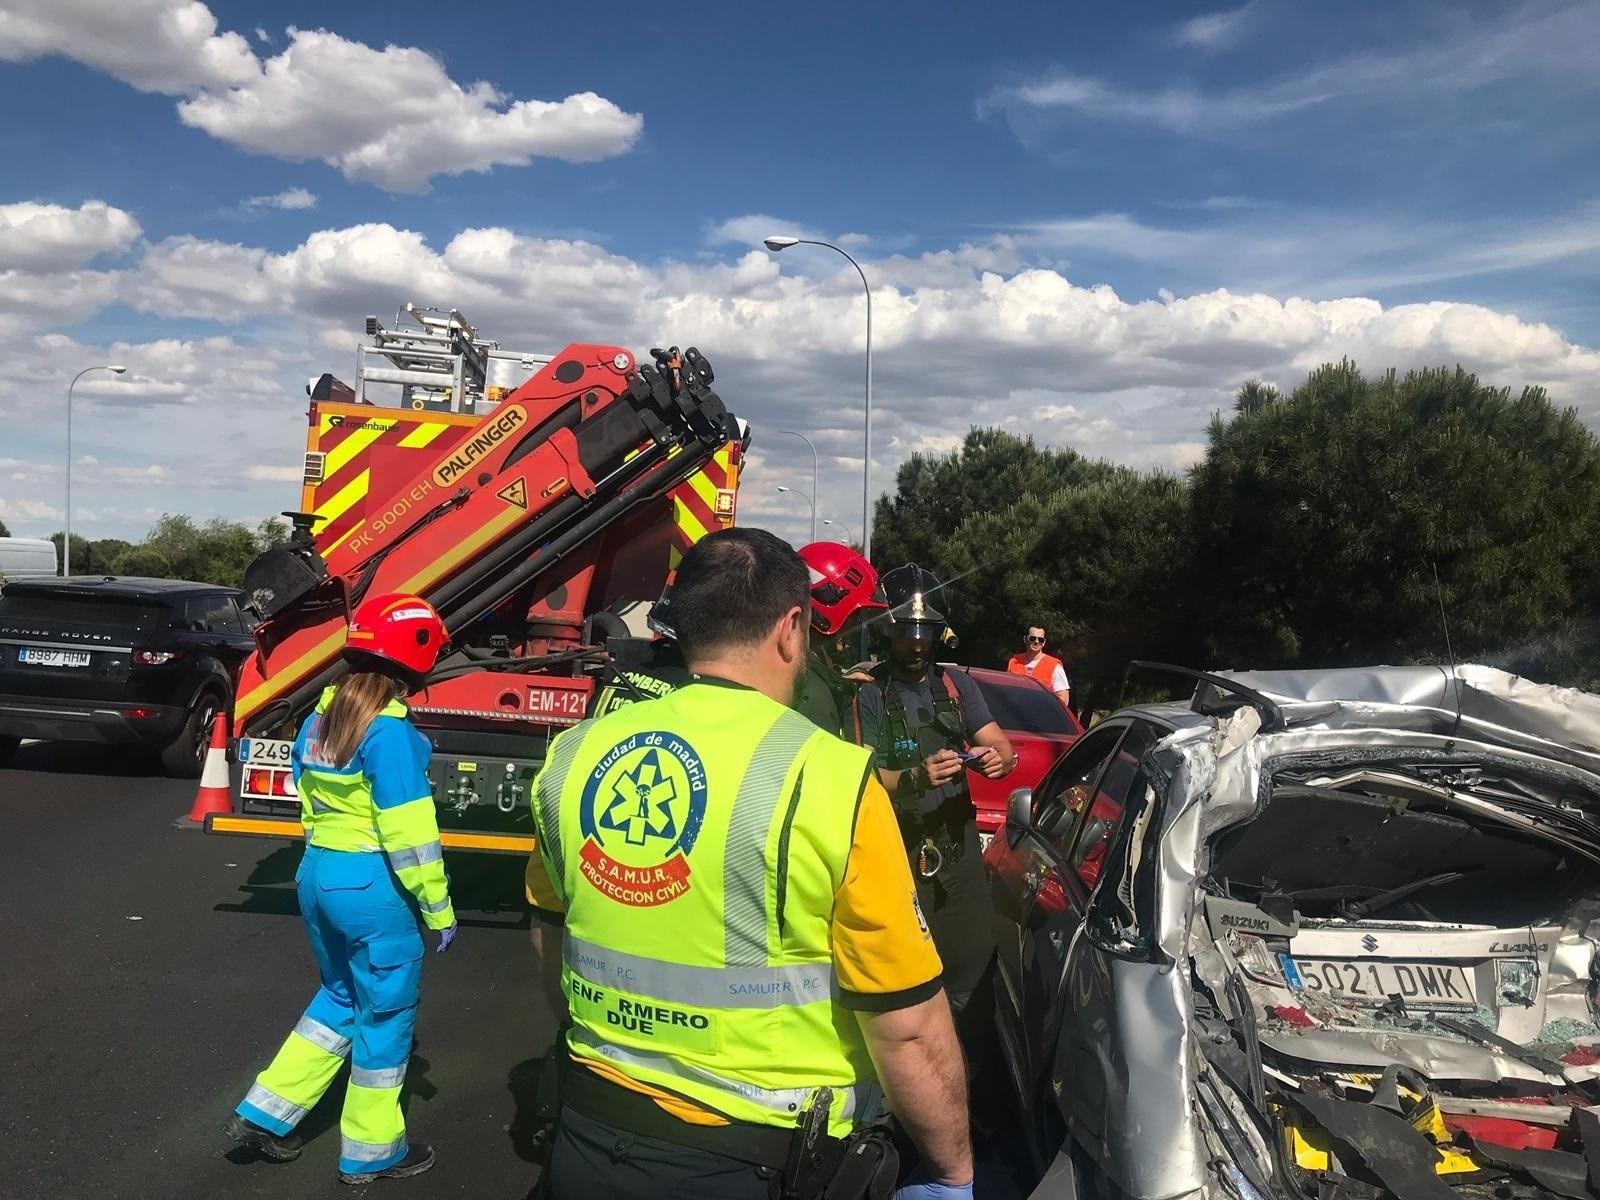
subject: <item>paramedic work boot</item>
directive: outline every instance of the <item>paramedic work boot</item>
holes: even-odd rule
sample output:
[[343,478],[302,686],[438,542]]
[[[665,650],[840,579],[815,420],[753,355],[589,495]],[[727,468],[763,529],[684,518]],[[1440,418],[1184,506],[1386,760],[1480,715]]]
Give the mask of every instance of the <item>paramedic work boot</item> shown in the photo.
[[230,1116],[224,1128],[226,1135],[239,1145],[250,1148],[263,1157],[276,1162],[288,1162],[298,1158],[302,1149],[300,1138],[292,1133],[284,1136],[279,1136],[235,1114]]
[[365,1184],[384,1179],[400,1179],[418,1175],[427,1171],[435,1164],[436,1156],[432,1147],[422,1143],[413,1143],[402,1160],[380,1171],[356,1173],[340,1172],[339,1179],[344,1184]]

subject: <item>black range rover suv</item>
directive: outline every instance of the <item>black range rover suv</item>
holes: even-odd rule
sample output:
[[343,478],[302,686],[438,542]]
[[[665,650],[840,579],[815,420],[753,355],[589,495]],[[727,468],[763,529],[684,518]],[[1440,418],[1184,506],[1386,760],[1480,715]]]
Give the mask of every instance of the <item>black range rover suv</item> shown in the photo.
[[129,577],[49,577],[11,581],[0,594],[0,763],[10,756],[24,738],[145,745],[158,752],[168,774],[191,779],[201,773],[216,713],[229,711],[240,666],[254,647],[249,621],[240,610],[238,590],[198,583]]

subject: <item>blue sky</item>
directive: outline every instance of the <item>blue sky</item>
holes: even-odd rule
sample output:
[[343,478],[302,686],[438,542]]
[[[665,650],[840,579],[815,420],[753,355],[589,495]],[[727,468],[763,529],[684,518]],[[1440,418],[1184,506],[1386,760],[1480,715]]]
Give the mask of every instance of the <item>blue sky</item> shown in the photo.
[[125,0],[0,0],[0,77],[31,100],[30,118],[0,127],[8,174],[0,184],[0,330],[16,348],[11,381],[0,386],[0,520],[29,535],[60,527],[63,385],[80,364],[127,358],[129,377],[80,384],[74,522],[90,534],[137,535],[162,510],[254,518],[291,505],[304,376],[349,364],[362,317],[413,301],[463,308],[483,329],[520,348],[554,349],[564,340],[698,343],[718,362],[725,399],[759,428],[743,511],[793,537],[806,532],[776,483],[809,483],[809,464],[762,428],[810,431],[824,455],[824,497],[849,495],[860,475],[860,283],[827,251],[790,250],[777,260],[751,246],[780,227],[845,241],[875,284],[880,422],[873,463],[881,487],[908,452],[948,447],[976,419],[1144,467],[1181,468],[1197,454],[1206,418],[1248,376],[1290,383],[1312,363],[1349,353],[1373,368],[1462,362],[1503,383],[1544,382],[1592,419],[1600,413],[1600,143],[1600,7],[1582,0],[1468,4],[1060,4],[814,4],[800,14],[732,4],[477,5],[475,20],[440,21],[436,5],[337,6]]

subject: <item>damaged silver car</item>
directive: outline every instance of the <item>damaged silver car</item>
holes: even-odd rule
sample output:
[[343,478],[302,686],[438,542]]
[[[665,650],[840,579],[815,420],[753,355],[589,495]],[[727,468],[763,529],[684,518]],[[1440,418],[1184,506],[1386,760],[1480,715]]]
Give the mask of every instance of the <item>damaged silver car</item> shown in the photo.
[[985,853],[1000,934],[996,1017],[1001,1049],[1044,1174],[1034,1196],[1339,1200],[1600,1197],[1600,699],[1476,666],[1200,675],[1193,702],[1127,708],[1085,734],[1032,792],[1014,793],[1004,829]]

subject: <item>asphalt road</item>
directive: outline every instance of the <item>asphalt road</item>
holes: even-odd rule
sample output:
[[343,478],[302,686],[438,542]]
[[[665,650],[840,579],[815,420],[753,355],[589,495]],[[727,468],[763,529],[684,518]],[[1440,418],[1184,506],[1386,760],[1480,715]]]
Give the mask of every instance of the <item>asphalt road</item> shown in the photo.
[[[298,1162],[275,1166],[231,1152],[220,1128],[233,1106],[288,1031],[315,988],[315,967],[297,915],[293,884],[299,845],[176,831],[171,823],[189,810],[194,785],[165,780],[140,756],[100,747],[30,744],[0,774],[3,865],[0,869],[0,1193],[20,1200],[296,1198],[362,1194],[337,1184],[339,1082],[301,1128],[309,1143]],[[468,854],[450,861],[462,931],[450,954],[428,958],[406,1101],[411,1136],[437,1146],[438,1165],[416,1180],[376,1185],[381,1195],[523,1200],[535,1174],[526,1157],[534,1085],[555,1025],[533,981],[517,860]],[[990,1140],[979,1176],[980,1196],[1018,1196],[1016,1180]]]

